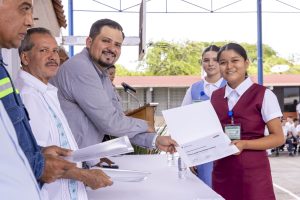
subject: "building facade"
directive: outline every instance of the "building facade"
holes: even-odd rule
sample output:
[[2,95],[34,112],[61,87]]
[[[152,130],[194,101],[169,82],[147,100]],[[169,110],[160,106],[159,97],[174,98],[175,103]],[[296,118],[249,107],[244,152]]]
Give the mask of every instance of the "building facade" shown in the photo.
[[[187,89],[195,82],[202,79],[198,76],[128,76],[124,77],[116,77],[114,83],[121,98],[124,110],[131,110],[139,107],[139,104],[143,105],[152,102],[159,103],[156,110],[156,117],[159,123],[161,123],[162,112],[160,111],[180,106]],[[296,117],[296,106],[299,102],[300,92],[300,75],[277,74],[275,75],[264,75],[264,85],[273,91],[277,97],[283,113],[285,117],[288,116]],[[137,97],[138,101],[125,92],[121,85],[122,81],[136,89],[135,97]],[[258,82],[256,77],[250,77],[254,82]]]

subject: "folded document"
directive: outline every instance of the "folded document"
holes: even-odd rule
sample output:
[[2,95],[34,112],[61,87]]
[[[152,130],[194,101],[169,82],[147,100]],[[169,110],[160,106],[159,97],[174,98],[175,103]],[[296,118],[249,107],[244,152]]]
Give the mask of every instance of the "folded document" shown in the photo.
[[134,150],[127,136],[122,136],[124,137],[121,137],[104,142],[97,144],[73,151],[71,156],[67,157],[66,159],[72,162],[80,162],[93,160],[105,157],[112,156],[133,152]]
[[231,141],[228,136],[224,133],[217,115],[210,101],[205,101],[184,106],[163,111],[163,115],[167,124],[169,132],[173,139],[175,139],[179,145],[177,150],[185,163],[190,167],[219,159],[233,154],[238,152],[238,148],[234,145],[231,145]]

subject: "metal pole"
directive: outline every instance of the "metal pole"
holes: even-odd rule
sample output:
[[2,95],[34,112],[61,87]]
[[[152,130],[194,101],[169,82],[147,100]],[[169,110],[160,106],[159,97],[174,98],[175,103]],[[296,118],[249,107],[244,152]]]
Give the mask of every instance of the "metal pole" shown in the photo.
[[263,60],[262,37],[262,11],[261,0],[257,0],[257,56],[258,74],[258,84],[263,85]]
[[[73,0],[68,0],[68,22],[69,26],[68,28],[69,32],[69,36],[73,36],[74,35],[74,31],[73,31],[74,29],[73,24],[74,26],[73,21]],[[73,45],[70,45],[69,48],[69,57],[72,57],[74,54],[74,49]]]

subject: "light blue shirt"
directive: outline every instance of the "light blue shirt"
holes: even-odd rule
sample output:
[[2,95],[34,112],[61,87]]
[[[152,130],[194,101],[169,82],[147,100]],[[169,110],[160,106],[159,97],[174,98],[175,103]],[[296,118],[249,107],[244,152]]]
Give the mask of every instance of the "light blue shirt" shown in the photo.
[[1,199],[17,200],[24,199],[37,200],[41,199],[40,195],[40,191],[27,159],[19,145],[14,127],[13,126],[1,101],[0,102],[0,191]]
[[117,97],[111,82],[107,74],[97,67],[90,57],[86,47],[82,52],[74,56],[60,66],[59,71],[52,81],[53,85],[58,88],[58,96],[61,107],[67,119],[73,134],[79,147],[82,148],[102,142],[104,135],[107,134],[118,137],[127,135],[133,143],[143,147],[152,148],[155,140],[156,134],[151,134],[147,133],[148,126],[146,121],[130,117],[125,116],[123,112],[122,107]]

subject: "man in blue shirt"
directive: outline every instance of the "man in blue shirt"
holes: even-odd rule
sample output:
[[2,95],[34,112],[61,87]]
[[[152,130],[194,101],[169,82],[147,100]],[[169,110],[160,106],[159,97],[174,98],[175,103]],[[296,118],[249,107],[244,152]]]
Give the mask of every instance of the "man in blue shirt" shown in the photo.
[[[18,148],[21,147],[28,160],[36,180],[38,180],[40,184],[54,181],[58,178],[63,177],[66,171],[75,167],[75,164],[63,160],[60,156],[68,156],[70,151],[54,146],[43,148],[37,145],[36,141],[32,133],[28,120],[27,113],[18,93],[14,87],[8,72],[5,68],[5,64],[3,61],[1,53],[0,55],[0,98],[12,122],[16,132],[19,144],[16,144],[14,138],[15,138],[14,133],[8,132],[5,134],[11,134],[10,138],[13,139],[9,142],[14,144],[16,152],[23,152]],[[28,29],[31,27],[33,23],[32,14],[32,0],[0,0],[0,48],[18,48]],[[7,156],[13,156],[10,154],[1,154],[1,163],[8,162],[13,159]],[[11,163],[11,172],[14,172],[14,167],[22,168],[16,163]],[[21,157],[24,166],[28,162]],[[4,178],[7,172],[7,171],[1,171]],[[27,187],[25,181],[21,187]],[[10,173],[14,176],[17,176],[17,174]],[[1,152],[6,152],[6,149],[2,149],[3,151]],[[20,194],[20,200],[23,194]],[[12,198],[4,198],[8,200]],[[4,118],[6,113],[3,113]],[[6,146],[0,146],[2,148]],[[3,183],[7,183],[4,180]]]

